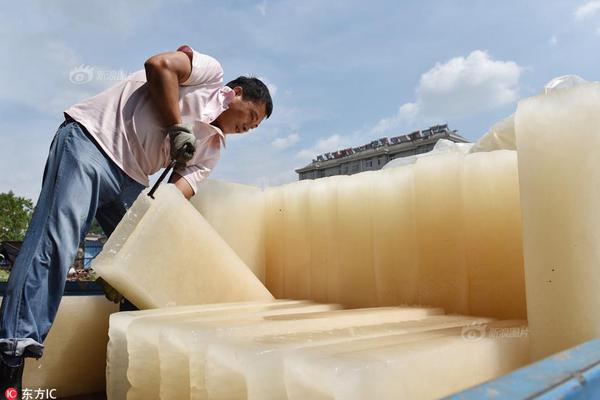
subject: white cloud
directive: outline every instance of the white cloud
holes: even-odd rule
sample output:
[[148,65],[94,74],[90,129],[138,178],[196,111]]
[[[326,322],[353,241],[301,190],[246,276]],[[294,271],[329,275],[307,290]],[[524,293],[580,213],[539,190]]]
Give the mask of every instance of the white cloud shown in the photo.
[[553,35],[549,38],[548,43],[553,46],[557,45],[558,41],[558,39],[556,35]]
[[260,3],[255,5],[256,8],[260,13],[263,17],[266,16],[267,10],[267,5],[266,0],[264,0]]
[[345,148],[350,146],[351,141],[349,137],[337,134],[335,134],[330,136],[319,139],[315,145],[309,148],[300,151],[296,154],[296,158],[309,160],[315,157],[320,154],[334,151]]
[[419,110],[417,104],[413,103],[406,103],[401,105],[397,113],[393,116],[381,119],[375,126],[372,130],[372,133],[377,134],[381,134],[389,131],[393,129],[397,128],[404,122],[412,122],[418,114]]
[[575,18],[579,19],[583,19],[594,15],[600,11],[600,0],[589,0],[575,9],[574,14]]
[[272,141],[271,144],[274,147],[279,150],[283,150],[288,148],[292,146],[298,142],[299,140],[299,135],[295,133],[293,133],[285,137],[279,137]]
[[473,114],[495,108],[516,101],[518,94],[518,84],[522,69],[518,64],[512,61],[501,61],[492,59],[486,51],[475,50],[466,57],[455,57],[444,63],[438,63],[430,70],[422,74],[416,92],[416,98],[414,102],[403,103],[395,115],[380,120],[372,129],[373,133],[380,134],[399,127],[404,123],[409,123],[418,118],[427,119],[431,122],[449,118]]

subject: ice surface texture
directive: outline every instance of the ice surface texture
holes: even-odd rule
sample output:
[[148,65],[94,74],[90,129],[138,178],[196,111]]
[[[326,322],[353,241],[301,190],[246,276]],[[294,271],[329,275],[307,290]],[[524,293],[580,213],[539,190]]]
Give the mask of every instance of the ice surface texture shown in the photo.
[[600,278],[600,231],[599,227],[600,181],[600,158],[598,154],[600,147],[600,84],[590,83],[556,91],[524,100],[519,103],[515,119],[517,137],[523,221],[525,267],[527,287],[527,306],[532,338],[532,356],[537,359],[573,346],[584,341],[600,336],[600,319],[596,317],[600,308],[599,282]]
[[100,275],[140,309],[182,305],[239,301],[268,300],[273,298],[261,282],[202,216],[184,197],[174,185],[161,185],[152,200],[143,191],[110,238],[92,266]]
[[[340,399],[369,397],[369,392],[377,393],[377,398],[434,398],[498,376],[528,363],[528,340],[525,321],[509,321],[495,322],[490,319],[456,315],[444,316],[441,309],[412,307],[386,307],[346,310],[326,310],[330,306],[285,302],[211,305],[195,308],[165,308],[163,313],[143,311],[127,313],[122,319],[129,320],[121,353],[128,354],[127,379],[131,386],[108,391],[110,399],[249,399],[322,398]],[[437,380],[425,379],[429,367]]]
[[[293,298],[343,304],[352,308],[406,304],[423,304],[442,307],[451,312],[500,318],[525,318],[526,314],[517,161],[516,152],[507,150],[472,154],[442,153],[420,158],[413,164],[371,172],[296,182],[259,191],[240,185],[221,182],[205,183],[206,192],[193,202],[212,226],[218,226],[230,246],[239,254],[256,253],[261,245],[265,254],[265,284],[276,298]],[[229,210],[248,210],[250,218],[242,218],[239,212]],[[264,198],[264,208],[260,207],[257,197],[260,192]],[[253,237],[246,232],[264,232],[264,236]]]

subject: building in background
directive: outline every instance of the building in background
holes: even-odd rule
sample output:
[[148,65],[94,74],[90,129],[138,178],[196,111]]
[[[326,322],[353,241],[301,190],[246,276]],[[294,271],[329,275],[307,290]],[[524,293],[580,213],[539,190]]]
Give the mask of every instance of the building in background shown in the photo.
[[468,143],[468,141],[454,130],[449,130],[447,124],[433,126],[425,130],[416,131],[409,134],[375,140],[368,144],[359,147],[349,148],[319,155],[308,165],[295,171],[299,174],[299,180],[312,179],[337,175],[350,175],[365,171],[381,169],[386,163],[393,159],[424,153],[431,151],[438,140],[445,139],[459,143]]

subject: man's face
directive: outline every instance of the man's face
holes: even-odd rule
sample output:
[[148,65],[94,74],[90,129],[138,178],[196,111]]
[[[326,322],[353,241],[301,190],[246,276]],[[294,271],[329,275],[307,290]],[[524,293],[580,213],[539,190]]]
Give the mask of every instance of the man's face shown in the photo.
[[212,123],[218,127],[226,134],[237,134],[246,132],[257,127],[266,116],[265,103],[258,103],[242,99],[243,91],[241,87],[235,87],[234,90],[236,94],[234,98],[230,103],[228,109],[221,113]]

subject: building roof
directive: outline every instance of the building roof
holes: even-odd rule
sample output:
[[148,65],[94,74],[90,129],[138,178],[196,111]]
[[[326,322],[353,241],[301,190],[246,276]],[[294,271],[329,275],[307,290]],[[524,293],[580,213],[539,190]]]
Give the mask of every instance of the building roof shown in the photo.
[[374,140],[367,144],[361,146],[339,150],[318,155],[312,162],[304,167],[294,170],[298,173],[323,168],[343,162],[358,160],[365,158],[369,158],[382,153],[396,153],[417,147],[426,142],[436,141],[442,137],[453,141],[465,143],[469,141],[463,137],[455,130],[449,130],[447,124],[436,125],[424,130],[420,130],[390,138],[386,137]]

